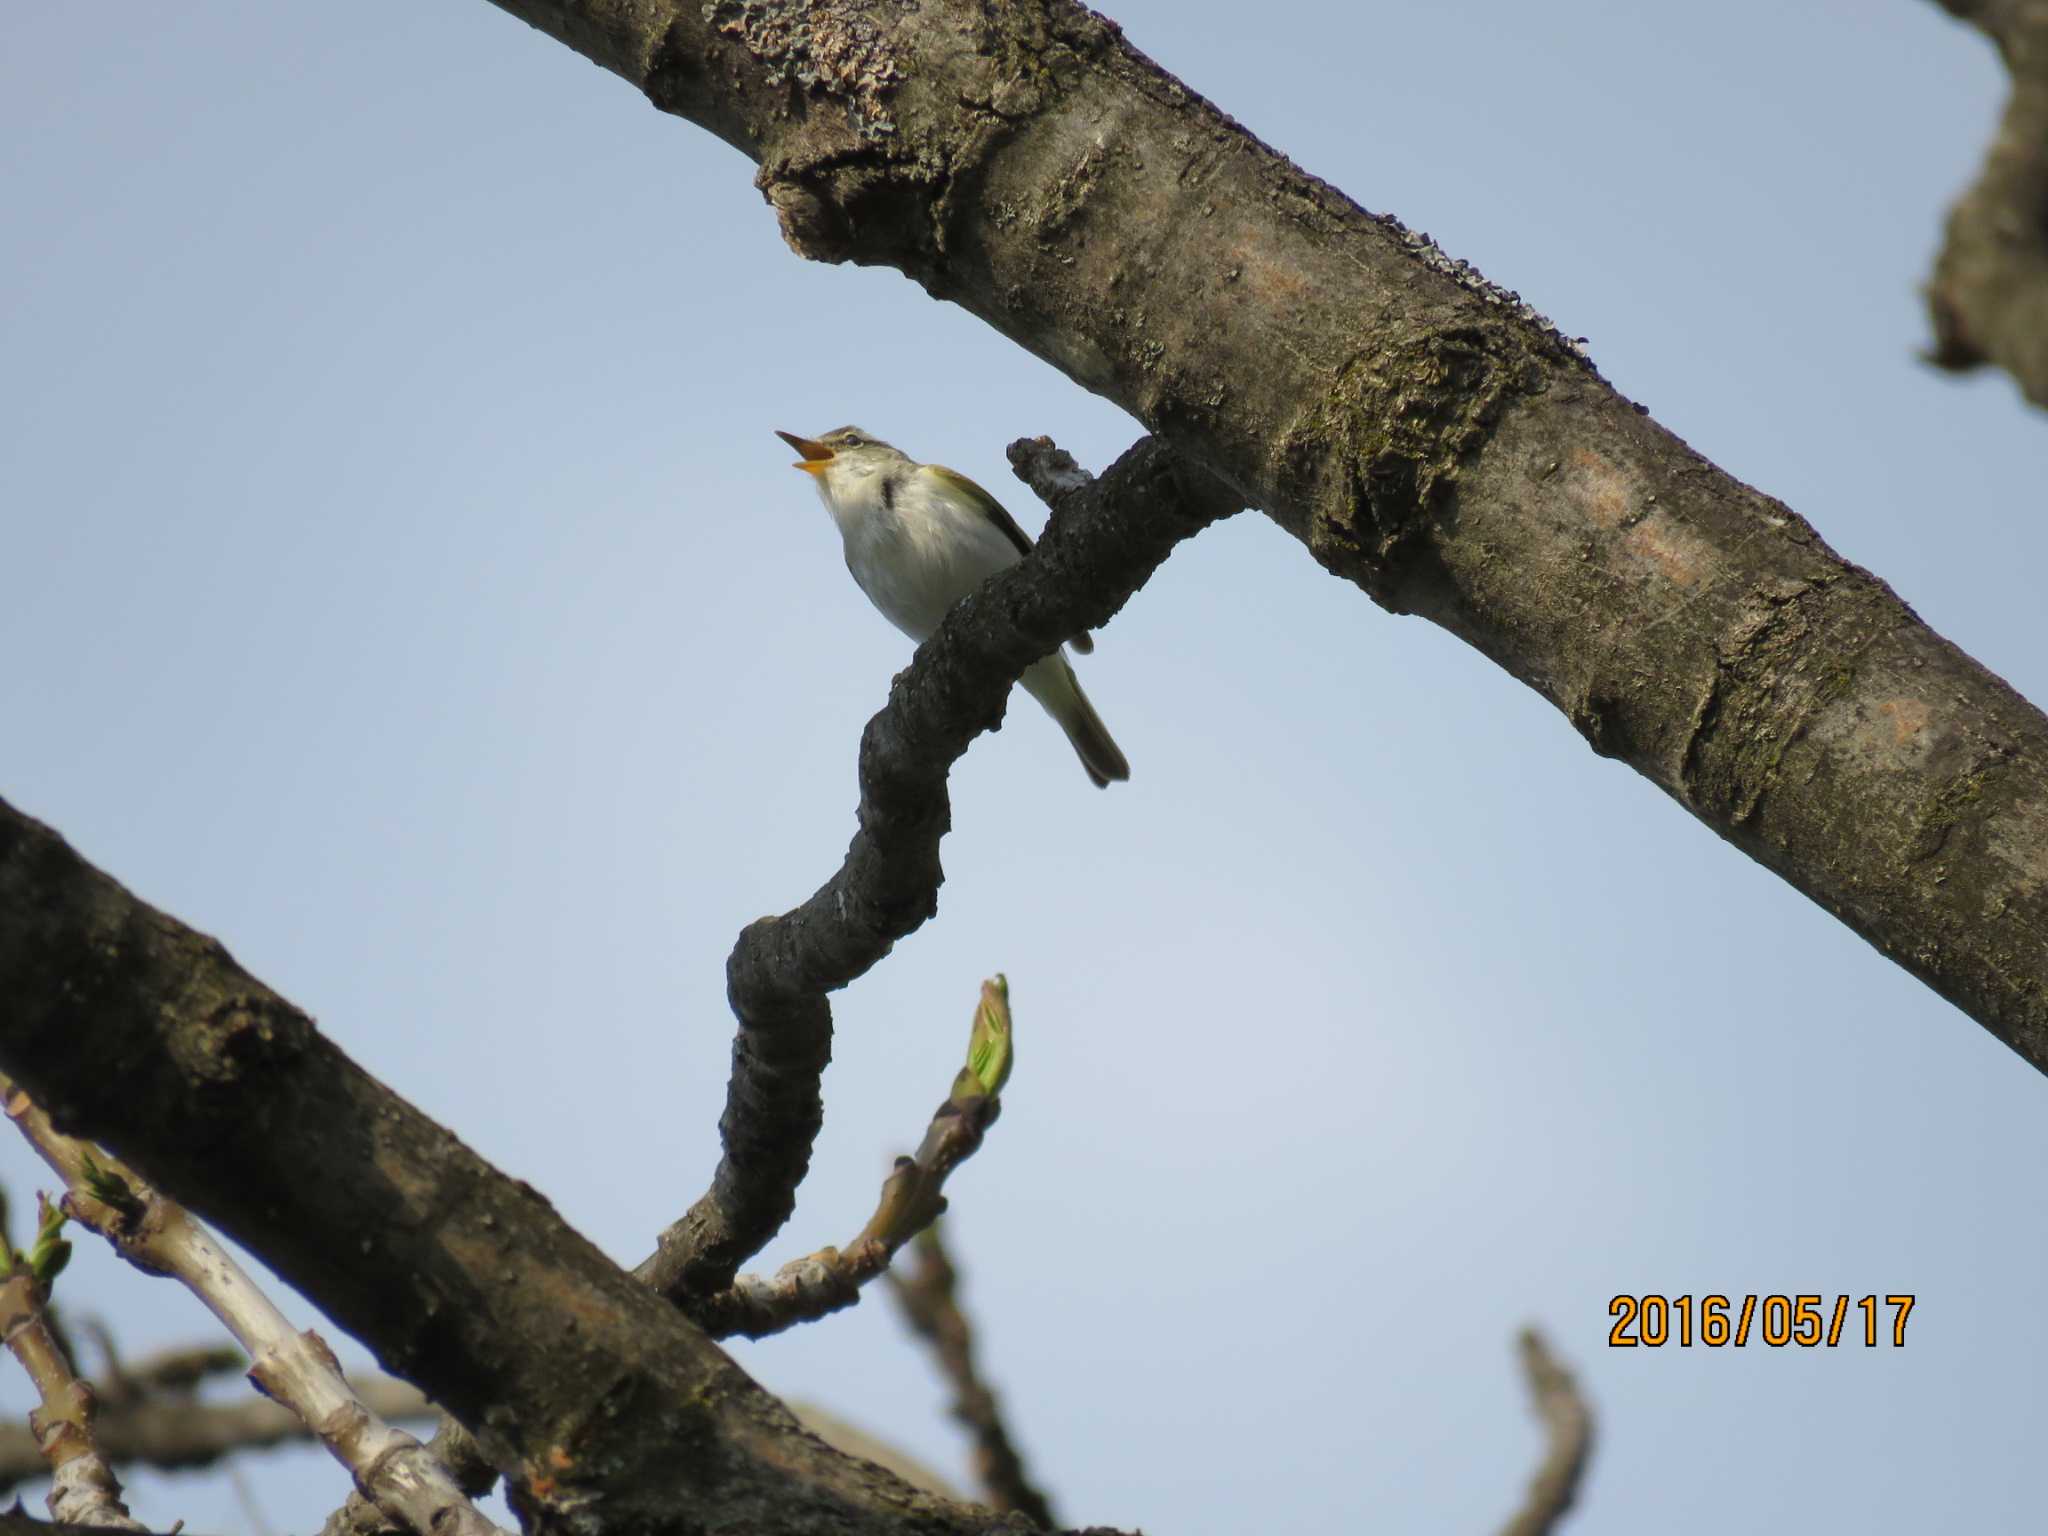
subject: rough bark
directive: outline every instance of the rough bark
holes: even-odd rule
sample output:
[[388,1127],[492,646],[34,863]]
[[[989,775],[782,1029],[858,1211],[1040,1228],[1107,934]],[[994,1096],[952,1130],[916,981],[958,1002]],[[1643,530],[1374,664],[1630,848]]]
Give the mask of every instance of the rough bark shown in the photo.
[[146,905],[83,861],[52,831],[0,801],[0,1059],[67,1133],[102,1142],[257,1253],[404,1376],[475,1429],[507,1478],[530,1531],[956,1533],[1003,1529],[999,1517],[920,1494],[879,1469],[827,1450],[679,1313],[573,1232],[536,1191],[503,1175],[344,1056],[298,1009],[242,970],[220,944]]
[[1938,0],[1947,11],[1979,28],[1995,42],[2011,77],[2012,91],[1978,177],[1951,209],[1944,244],[1928,285],[1927,298],[1935,339],[1931,361],[1962,372],[1988,364],[2007,370],[2034,404],[2048,408],[2048,0]]
[[1928,629],[1882,582],[1838,557],[1797,514],[1707,463],[1622,396],[1541,317],[1413,233],[1305,174],[1130,47],[1113,24],[1064,0],[685,0],[495,0],[750,155],[787,240],[804,257],[892,265],[1132,412],[1391,610],[1419,613],[1460,635],[1559,707],[1599,753],[1620,759],[1957,1004],[2040,1069],[2048,1069],[2048,721],[1995,676]]

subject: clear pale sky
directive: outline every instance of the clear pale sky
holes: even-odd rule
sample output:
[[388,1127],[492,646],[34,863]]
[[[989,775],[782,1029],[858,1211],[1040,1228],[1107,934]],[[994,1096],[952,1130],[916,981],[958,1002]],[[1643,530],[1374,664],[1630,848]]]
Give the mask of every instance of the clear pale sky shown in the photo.
[[[855,740],[909,650],[851,586],[826,517],[771,432],[859,424],[984,481],[1032,528],[1043,513],[1004,466],[1007,440],[1046,432],[1098,467],[1138,434],[1134,422],[893,273],[808,266],[784,250],[743,158],[482,1],[21,8],[0,51],[0,790],[150,901],[217,935],[365,1063],[631,1263],[709,1176],[731,1034],[721,967],[741,924],[799,901],[833,870],[853,826]],[[1538,698],[1436,629],[1385,615],[1252,513],[1177,554],[1080,666],[1135,775],[1100,794],[1028,704],[959,767],[940,918],[842,996],[817,1168],[769,1264],[850,1235],[951,1077],[980,977],[1008,971],[1021,1044],[1001,1126],[953,1184],[952,1234],[993,1376],[1066,1519],[1167,1533],[1488,1530],[1512,1508],[1540,1449],[1510,1340],[1535,1319],[1582,1377],[1601,1427],[1577,1532],[2031,1530],[2043,1509],[2046,1084],[1992,1037],[1582,740]],[[1202,5],[1134,0],[1114,8],[1133,40],[1285,153],[1530,298],[1661,420],[1731,472],[1784,499],[2020,691],[2047,700],[2048,422],[1998,376],[1959,382],[1924,369],[1917,286],[2004,95],[1992,49],[1927,3]],[[739,1353],[747,1369],[958,1471],[963,1457],[935,1376],[878,1294],[846,1317]],[[1914,1292],[1904,1349],[1607,1349],[1611,1295]],[[111,1320],[130,1353],[207,1335],[197,1304],[81,1243],[61,1299]],[[273,1529],[308,1529],[346,1490],[316,1454],[252,1461],[248,1492]],[[256,1531],[222,1480],[135,1476],[137,1510],[157,1528]],[[41,1172],[9,1144],[0,1171],[20,1217]]]

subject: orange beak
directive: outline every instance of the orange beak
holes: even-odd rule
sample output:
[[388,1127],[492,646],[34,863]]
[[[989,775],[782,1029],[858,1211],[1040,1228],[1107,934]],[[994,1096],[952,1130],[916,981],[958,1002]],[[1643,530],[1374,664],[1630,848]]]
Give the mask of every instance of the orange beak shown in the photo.
[[775,433],[800,454],[801,459],[792,466],[815,475],[823,472],[825,466],[834,456],[833,450],[815,441],[797,436],[777,429]]

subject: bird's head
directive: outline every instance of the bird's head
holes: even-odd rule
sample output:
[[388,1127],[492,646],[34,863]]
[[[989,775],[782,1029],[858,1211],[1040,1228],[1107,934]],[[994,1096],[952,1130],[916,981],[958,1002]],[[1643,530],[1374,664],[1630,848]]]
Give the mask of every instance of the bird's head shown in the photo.
[[814,440],[778,430],[776,434],[801,455],[794,466],[816,477],[828,495],[910,461],[899,450],[857,427],[847,426],[836,429]]

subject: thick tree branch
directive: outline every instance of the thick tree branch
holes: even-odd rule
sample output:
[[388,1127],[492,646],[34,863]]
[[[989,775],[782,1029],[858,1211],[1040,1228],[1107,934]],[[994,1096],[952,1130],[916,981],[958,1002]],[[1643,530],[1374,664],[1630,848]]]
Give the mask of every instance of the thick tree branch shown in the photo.
[[1626,761],[1713,829],[1837,915],[2044,1070],[2048,1068],[2048,719],[1927,627],[1882,582],[1838,557],[1799,516],[1702,460],[1617,393],[1540,317],[1418,236],[1306,175],[1129,46],[1114,25],[1066,0],[835,0],[644,4],[636,0],[496,0],[751,156],[788,242],[805,257],[893,265],[1138,416],[1391,609],[1419,613],[1459,634],[1555,704],[1600,753]]
[[84,862],[52,831],[0,801],[0,1063],[68,1133],[97,1141],[136,1166],[152,1183],[235,1237],[401,1374],[474,1428],[509,1481],[529,1531],[843,1533],[919,1536],[1000,1529],[997,1516],[919,1495],[882,1471],[827,1450],[679,1314],[573,1232],[534,1190],[500,1173],[345,1057],[299,1010],[241,969],[218,943],[149,907]]
[[2042,0],[1938,0],[1945,10],[1979,28],[1997,45],[2011,77],[2012,91],[1978,177],[1950,211],[1944,245],[1926,291],[1935,338],[1931,361],[1961,372],[1990,363],[2007,370],[2035,405],[2048,408],[2048,4]]
[[957,606],[892,685],[888,702],[864,729],[859,751],[859,826],[838,872],[801,907],[744,929],[728,963],[728,996],[740,1024],[722,1127],[724,1154],[711,1188],[661,1239],[636,1274],[680,1305],[723,1290],[788,1217],[822,1117],[818,1083],[831,1049],[829,994],[862,974],[934,913],[942,874],[937,850],[951,819],[946,775],[974,737],[999,725],[1011,682],[1067,636],[1106,624],[1180,540],[1240,506],[1224,489],[1157,441],[1134,445],[1098,482],[1081,477],[1059,501],[1030,558]]

